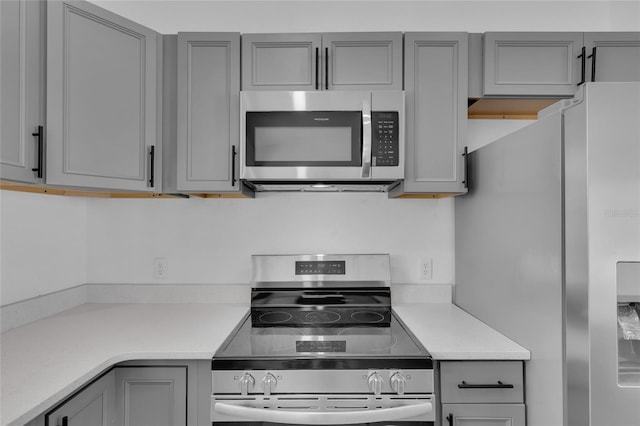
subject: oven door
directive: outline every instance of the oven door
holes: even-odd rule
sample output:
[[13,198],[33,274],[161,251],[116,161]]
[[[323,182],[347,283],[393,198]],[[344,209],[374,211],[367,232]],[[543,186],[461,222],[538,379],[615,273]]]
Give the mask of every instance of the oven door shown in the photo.
[[325,395],[311,394],[307,395],[288,394],[266,397],[261,395],[239,396],[212,396],[211,417],[214,426],[260,425],[265,424],[296,425],[343,425],[347,424],[358,425],[421,425],[433,426],[435,421],[435,402],[432,394],[414,395],[407,396],[359,394],[355,395],[335,394]]
[[322,181],[354,181],[371,179],[372,144],[371,140],[371,92],[285,92],[241,92],[241,179],[256,181],[288,181],[299,180]]

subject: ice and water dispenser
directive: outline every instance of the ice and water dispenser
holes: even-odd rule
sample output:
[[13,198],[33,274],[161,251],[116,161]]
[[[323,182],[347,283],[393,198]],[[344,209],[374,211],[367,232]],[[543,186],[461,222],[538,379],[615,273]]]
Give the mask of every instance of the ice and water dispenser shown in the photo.
[[618,325],[617,329],[618,343],[618,386],[640,386],[640,262],[617,262],[617,317]]

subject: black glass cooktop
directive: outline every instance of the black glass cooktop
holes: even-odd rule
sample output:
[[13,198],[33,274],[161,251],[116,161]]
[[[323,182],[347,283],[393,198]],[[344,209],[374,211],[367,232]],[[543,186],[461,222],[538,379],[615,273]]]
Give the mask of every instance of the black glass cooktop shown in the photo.
[[[295,326],[252,326],[252,314],[247,315],[236,330],[227,339],[216,353],[213,362],[213,368],[233,368],[234,361],[242,360],[243,368],[247,368],[247,362],[251,362],[252,368],[410,368],[431,367],[431,359],[430,355],[392,312],[388,311],[389,317],[386,326],[359,325],[353,321],[343,326],[321,326],[322,322],[330,318],[321,311],[313,311],[308,314],[323,316],[313,327],[302,324]],[[283,319],[289,315],[283,315]]]

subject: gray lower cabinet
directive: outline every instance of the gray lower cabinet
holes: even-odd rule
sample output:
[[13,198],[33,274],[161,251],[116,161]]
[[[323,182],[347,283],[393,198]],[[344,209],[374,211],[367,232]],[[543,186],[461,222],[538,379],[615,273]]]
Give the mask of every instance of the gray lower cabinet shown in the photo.
[[210,426],[211,371],[210,360],[158,361],[131,361],[117,365],[93,380],[46,413],[32,420],[26,426]]
[[187,366],[181,366],[158,367],[152,366],[130,367],[120,367],[115,369],[115,412],[118,417],[116,424],[124,426],[145,426],[154,425],[187,426]]
[[586,74],[586,80],[594,82],[617,82],[640,81],[640,32],[598,32],[598,33],[584,33],[584,44],[587,55]]
[[405,181],[390,193],[391,197],[415,194],[455,194],[466,193],[464,148],[467,138],[467,121],[468,50],[467,33],[457,33],[422,32],[405,34],[405,56],[406,136]]
[[579,32],[488,32],[484,34],[483,53],[483,96],[518,96],[522,97],[533,96],[569,97],[574,95],[581,76],[581,64],[579,56],[583,45],[583,33]]
[[116,384],[115,380],[116,376],[115,370],[110,370],[109,372],[87,386],[62,405],[45,415],[45,424],[48,426],[111,426],[115,420],[114,415],[114,408],[116,388]]
[[442,426],[525,426],[525,410],[523,404],[442,404],[442,411],[443,419]]
[[158,101],[161,79],[157,76],[161,71],[161,38],[156,32],[87,2],[79,1],[49,1],[47,11],[47,130],[46,134],[47,184],[118,190],[159,192],[161,188],[161,144],[157,143],[160,123]]
[[239,167],[239,101],[240,79],[240,33],[179,33],[177,51],[178,58],[177,121],[177,190],[185,192],[241,192],[243,187],[238,179]]
[[42,1],[10,0],[0,2],[0,45],[1,59],[0,82],[2,95],[0,99],[0,179],[29,183],[41,183],[44,172],[43,144],[44,140],[39,128],[45,124],[44,107],[44,45],[44,24],[46,4]]
[[441,426],[524,426],[526,422],[526,410],[524,396],[524,369],[522,361],[448,361],[440,363]]
[[402,42],[403,36],[401,32],[382,32],[356,33],[335,33],[245,34],[242,38],[242,90],[402,90]]

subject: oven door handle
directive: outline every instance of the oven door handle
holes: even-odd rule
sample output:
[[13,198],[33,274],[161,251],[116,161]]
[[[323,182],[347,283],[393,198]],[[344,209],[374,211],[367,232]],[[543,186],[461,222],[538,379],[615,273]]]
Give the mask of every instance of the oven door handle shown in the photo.
[[373,409],[369,410],[324,412],[284,410],[257,408],[239,405],[216,402],[213,408],[216,412],[224,415],[268,422],[308,425],[337,425],[393,421],[425,415],[433,412],[433,406],[431,402],[420,403],[388,408]]

